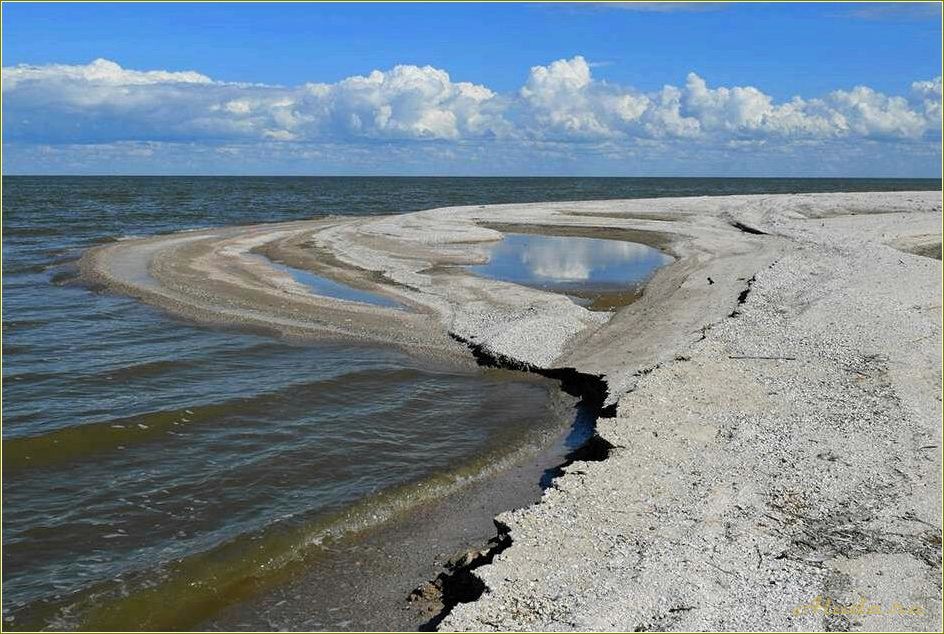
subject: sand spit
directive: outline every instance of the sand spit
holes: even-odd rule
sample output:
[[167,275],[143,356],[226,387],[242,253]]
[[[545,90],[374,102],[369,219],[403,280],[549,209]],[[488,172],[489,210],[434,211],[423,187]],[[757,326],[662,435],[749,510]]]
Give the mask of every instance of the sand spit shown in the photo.
[[[570,368],[604,376],[617,416],[599,419],[597,434],[612,447],[605,461],[572,463],[536,505],[498,516],[512,543],[474,573],[486,584],[478,600],[456,606],[440,625],[447,630],[938,629],[941,616],[941,193],[935,192],[713,197],[465,207],[370,218],[345,218],[211,230],[112,243],[89,252],[81,263],[86,276],[187,317],[306,338],[337,337],[383,341],[435,357],[468,355],[463,340],[483,353],[543,368]],[[651,244],[677,257],[650,280],[641,299],[615,313],[591,312],[556,294],[473,276],[461,267],[483,261],[487,245],[507,231],[620,238]],[[311,295],[265,258],[395,299],[409,310],[394,310]]]

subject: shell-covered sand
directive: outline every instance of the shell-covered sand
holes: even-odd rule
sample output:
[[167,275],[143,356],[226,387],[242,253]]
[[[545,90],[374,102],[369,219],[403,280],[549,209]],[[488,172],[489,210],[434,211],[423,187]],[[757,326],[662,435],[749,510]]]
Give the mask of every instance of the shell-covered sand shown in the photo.
[[[498,517],[513,543],[475,573],[487,586],[479,600],[456,606],[440,626],[457,630],[785,630],[850,629],[937,630],[941,616],[941,192],[902,192],[675,198],[450,208],[371,218],[350,217],[219,229],[124,241],[91,250],[82,261],[85,276],[189,318],[305,338],[336,337],[387,342],[430,357],[467,357],[464,340],[492,355],[542,368],[568,368],[604,376],[617,416],[598,420],[597,435],[612,447],[605,461],[572,463],[537,504]],[[475,276],[461,266],[484,261],[488,245],[510,231],[625,239],[658,247],[677,259],[654,275],[639,300],[614,313],[591,312],[558,294]],[[408,309],[395,310],[315,296],[267,262],[267,258],[395,299]]]

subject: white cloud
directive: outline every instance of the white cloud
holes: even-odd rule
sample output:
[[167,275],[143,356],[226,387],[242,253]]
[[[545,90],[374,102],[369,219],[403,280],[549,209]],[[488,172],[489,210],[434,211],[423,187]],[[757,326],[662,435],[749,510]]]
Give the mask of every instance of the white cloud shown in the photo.
[[940,127],[942,116],[942,78],[939,76],[933,80],[913,82],[911,86],[913,92],[918,98],[923,106],[924,112],[932,127]]
[[928,126],[924,114],[912,110],[907,101],[901,97],[890,97],[864,86],[858,86],[849,91],[835,91],[829,95],[829,102],[842,117],[844,131],[850,131],[857,135],[873,137],[895,137],[916,138],[922,135]]
[[545,66],[532,67],[528,80],[520,92],[526,110],[524,120],[532,136],[542,138],[596,140],[623,139],[635,136],[690,136],[697,133],[699,126],[697,120],[685,120],[679,113],[678,90],[668,86],[658,94],[651,96],[595,80],[591,77],[591,65],[580,55],[568,60],[562,59]]
[[653,107],[645,112],[645,119],[644,128],[648,135],[658,138],[666,136],[673,137],[697,137],[701,131],[701,125],[699,120],[693,117],[683,115],[681,111],[682,105],[682,91],[673,86],[665,85],[653,102]]
[[531,131],[538,136],[560,134],[576,137],[594,138],[611,136],[611,131],[604,119],[605,113],[600,96],[591,90],[592,84],[590,67],[581,55],[569,60],[558,60],[546,66],[533,66],[525,86],[520,89],[520,95],[533,120]]
[[775,105],[772,98],[755,87],[709,88],[705,80],[691,72],[687,78],[684,93],[684,102],[687,113],[698,121],[703,130],[755,135],[814,136],[828,137],[839,133],[840,118],[829,112],[817,112],[822,109],[797,97],[787,103]]
[[[282,140],[341,137],[451,140],[500,134],[507,126],[500,115],[496,95],[486,87],[466,82],[453,82],[445,70],[405,65],[363,76],[350,77],[334,84],[308,84],[292,88],[219,82],[194,72],[132,71],[103,59],[84,66],[20,66],[3,69],[4,94],[8,110],[8,132],[29,137],[40,131],[64,141],[139,140],[170,137],[263,138]],[[36,125],[41,120],[54,125]]]
[[210,78],[194,71],[175,72],[161,71],[138,71],[125,69],[116,63],[105,59],[99,58],[86,65],[74,65],[54,64],[42,66],[22,65],[3,69],[3,79],[7,89],[15,89],[18,84],[34,81],[43,82],[66,82],[73,81],[102,86],[118,86],[184,83],[205,84],[213,83]]
[[446,71],[427,66],[399,65],[388,71],[374,71],[366,76],[354,76],[333,84],[310,84],[306,87],[309,98],[306,104],[312,111],[353,135],[385,138],[452,139],[500,133],[504,126],[496,101],[496,95],[486,87],[466,82],[453,82]]
[[837,90],[823,99],[795,98],[777,105],[772,97],[754,86],[709,87],[706,80],[690,72],[682,89],[667,84],[660,92],[648,95],[593,79],[590,66],[581,55],[568,60],[558,60],[546,66],[534,66],[520,95],[533,115],[528,120],[532,134],[556,138],[569,135],[573,140],[684,137],[700,137],[710,141],[751,137],[827,139],[836,137],[891,138],[917,138],[939,125],[941,106],[941,78],[913,83],[912,89],[920,101],[920,108],[913,108],[904,97],[888,96],[866,87],[857,87],[849,91]]
[[500,95],[483,85],[454,80],[447,71],[429,66],[401,65],[329,83],[310,83],[293,87],[218,82],[196,71],[130,70],[102,58],[85,65],[16,66],[3,69],[4,132],[13,142],[46,144],[139,142],[246,143],[318,143],[435,141],[451,143],[513,141],[524,143],[595,144],[608,156],[678,139],[718,147],[741,141],[822,142],[862,139],[911,141],[929,138],[940,128],[942,94],[940,77],[913,82],[909,96],[889,96],[864,86],[835,91],[819,98],[794,98],[780,104],[756,86],[713,86],[693,72],[681,86],[668,85],[648,94],[593,78],[592,64],[580,55],[532,67],[524,84],[517,93]]

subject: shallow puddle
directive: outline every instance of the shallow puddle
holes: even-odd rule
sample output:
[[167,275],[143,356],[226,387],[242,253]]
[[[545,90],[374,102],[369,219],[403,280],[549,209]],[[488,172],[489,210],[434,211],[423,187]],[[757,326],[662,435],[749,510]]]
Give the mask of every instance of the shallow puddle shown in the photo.
[[652,247],[628,241],[591,238],[509,233],[492,247],[488,263],[469,267],[475,273],[492,278],[566,294],[582,305],[594,310],[605,310],[630,303],[637,297],[642,286],[657,269],[671,262],[673,258]]
[[296,282],[309,288],[315,294],[338,299],[400,310],[404,310],[405,306],[399,302],[381,295],[360,289],[323,277],[311,272],[295,268],[272,261],[267,260],[267,264],[280,271],[289,274]]

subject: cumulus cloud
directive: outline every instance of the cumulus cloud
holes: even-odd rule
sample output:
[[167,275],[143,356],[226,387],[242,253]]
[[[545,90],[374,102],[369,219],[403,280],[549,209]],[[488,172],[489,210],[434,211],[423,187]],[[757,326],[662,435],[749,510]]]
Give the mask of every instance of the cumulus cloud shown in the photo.
[[942,115],[942,78],[939,76],[933,80],[927,81],[918,81],[912,83],[912,91],[916,95],[922,106],[925,114],[931,124],[940,127]]
[[818,114],[818,105],[812,105],[797,97],[785,104],[775,105],[771,97],[753,86],[710,89],[705,80],[691,72],[687,78],[683,95],[685,110],[693,118],[697,120],[701,130],[744,135],[771,134],[793,136],[829,136],[837,133],[838,119],[827,112]]
[[864,86],[858,86],[848,91],[834,91],[829,97],[829,101],[841,115],[845,129],[859,135],[875,137],[908,137],[915,138],[921,136],[928,126],[928,122],[922,113],[912,110],[907,100],[901,97],[890,97]]
[[533,66],[526,84],[520,91],[520,95],[533,119],[532,131],[538,133],[562,134],[566,136],[587,137],[608,136],[609,129],[601,109],[602,102],[594,90],[589,66],[583,57],[578,56],[570,60],[558,60],[547,66]]
[[526,108],[524,122],[532,136],[545,138],[603,140],[634,136],[692,136],[698,132],[698,120],[682,118],[678,90],[668,86],[656,95],[647,95],[592,79],[591,66],[581,55],[568,60],[562,59],[545,66],[532,66],[527,82],[519,93]]
[[20,84],[38,81],[45,82],[85,82],[96,85],[109,86],[151,85],[165,83],[184,83],[209,84],[213,82],[209,77],[193,71],[175,72],[162,71],[139,71],[125,69],[115,62],[99,58],[86,65],[75,65],[53,64],[42,66],[22,65],[3,69],[3,79],[8,89],[15,89]]
[[374,71],[366,76],[354,76],[333,84],[310,84],[305,87],[306,97],[302,100],[303,109],[318,113],[321,120],[329,120],[335,128],[344,130],[350,134],[384,138],[455,139],[500,133],[504,126],[494,93],[486,87],[467,82],[453,82],[446,71],[428,66],[399,65],[386,72]]
[[655,94],[645,94],[592,79],[590,65],[581,55],[568,60],[558,60],[546,66],[534,66],[520,95],[533,112],[531,132],[559,137],[610,139],[641,137],[701,137],[712,140],[758,137],[825,139],[847,136],[874,138],[917,138],[939,126],[941,107],[941,79],[915,82],[911,87],[921,105],[917,108],[904,97],[887,96],[862,85],[847,91],[837,90],[822,99],[795,98],[777,105],[771,97],[754,86],[712,87],[696,73],[689,73],[683,88],[668,85]]
[[839,142],[844,139],[917,140],[938,134],[942,109],[941,78],[914,81],[907,96],[886,95],[866,86],[838,89],[820,98],[796,98],[780,103],[755,86],[714,86],[693,71],[680,86],[668,84],[656,92],[646,93],[594,78],[591,64],[580,55],[533,67],[517,93],[501,95],[483,85],[453,79],[446,70],[426,66],[400,65],[335,82],[282,86],[217,81],[196,71],[132,70],[102,58],[85,65],[14,66],[3,69],[5,138],[17,142],[56,144],[133,142],[259,143],[452,142],[592,143],[608,154],[649,143],[682,140],[716,146],[765,141]]
[[387,71],[374,71],[366,76],[353,76],[333,84],[313,83],[292,87],[218,82],[196,72],[136,71],[123,69],[116,63],[99,59],[85,66],[20,66],[3,69],[4,95],[7,107],[6,132],[13,138],[43,137],[47,140],[76,141],[133,140],[203,137],[214,139],[264,138],[286,141],[317,138],[457,139],[500,134],[506,124],[500,114],[495,93],[482,85],[453,81],[445,70],[401,64]]

